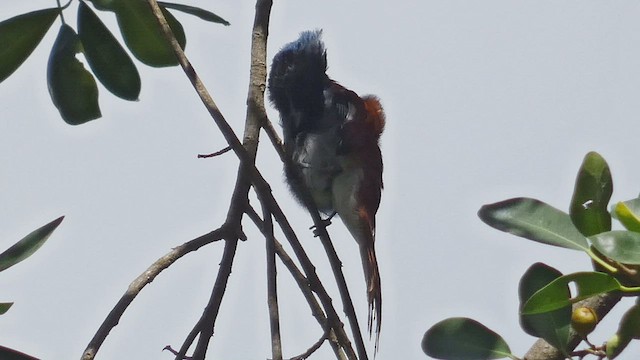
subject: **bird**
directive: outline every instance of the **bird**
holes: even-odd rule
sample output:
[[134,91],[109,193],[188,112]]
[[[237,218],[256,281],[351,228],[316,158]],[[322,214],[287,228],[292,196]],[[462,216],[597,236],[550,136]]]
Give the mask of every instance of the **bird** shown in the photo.
[[373,95],[360,96],[327,76],[327,53],[322,37],[322,30],[303,31],[298,39],[282,47],[273,58],[268,83],[269,100],[279,112],[286,158],[284,171],[286,180],[294,196],[304,206],[304,186],[308,190],[318,210],[326,216],[328,221],[337,214],[358,244],[366,283],[368,307],[368,332],[371,337],[375,321],[376,350],[378,346],[382,319],[382,293],[379,268],[374,246],[376,231],[375,216],[380,204],[383,185],[383,164],[379,141],[385,125],[385,114],[379,98]]

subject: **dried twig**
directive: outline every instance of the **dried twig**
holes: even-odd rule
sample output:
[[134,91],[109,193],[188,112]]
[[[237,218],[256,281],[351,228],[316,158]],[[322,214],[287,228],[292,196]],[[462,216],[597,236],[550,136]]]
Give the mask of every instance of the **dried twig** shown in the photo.
[[267,286],[268,294],[267,299],[270,323],[272,350],[272,358],[275,360],[283,360],[280,329],[278,303],[277,288],[277,277],[275,245],[275,239],[273,229],[273,224],[271,214],[263,202],[263,232],[266,242]]
[[314,352],[318,350],[321,346],[327,339],[327,333],[323,334],[321,338],[312,345],[308,350],[301,354],[297,356],[291,358],[290,360],[304,360],[311,356]]
[[[309,280],[308,280],[285,250],[280,242],[274,238],[275,252],[289,271],[298,285],[309,305],[313,315],[326,333],[328,332],[328,336],[329,342],[333,349],[338,360],[346,360],[347,358],[344,351],[342,351],[334,329],[330,326],[327,318],[311,289]],[[249,206],[246,211],[248,215],[262,232],[264,226],[262,220],[254,209]],[[353,355],[352,359],[356,357],[351,348],[349,352]],[[344,329],[340,329],[343,334]],[[345,333],[342,337],[346,337]]]
[[206,158],[215,157],[223,154],[231,150],[232,148],[229,146],[226,147],[218,151],[208,154],[199,154],[198,153],[197,158]]
[[173,249],[168,253],[157,260],[131,283],[124,294],[105,319],[87,346],[82,356],[82,360],[92,360],[111,330],[117,325],[122,315],[135,298],[145,286],[153,281],[157,275],[183,256],[190,252],[198,250],[199,248],[212,242],[220,240],[224,238],[226,229],[222,228],[216,230],[185,243]]

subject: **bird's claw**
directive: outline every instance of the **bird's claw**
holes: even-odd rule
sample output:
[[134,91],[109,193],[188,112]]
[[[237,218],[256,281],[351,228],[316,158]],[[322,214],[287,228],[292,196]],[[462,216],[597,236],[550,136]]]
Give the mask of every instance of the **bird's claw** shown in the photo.
[[[320,222],[321,222],[321,226],[325,228],[331,224],[331,219],[338,213],[334,212],[325,219],[321,219]],[[313,230],[314,237],[318,237],[320,234],[318,230],[318,226],[317,226],[314,224],[308,229]]]

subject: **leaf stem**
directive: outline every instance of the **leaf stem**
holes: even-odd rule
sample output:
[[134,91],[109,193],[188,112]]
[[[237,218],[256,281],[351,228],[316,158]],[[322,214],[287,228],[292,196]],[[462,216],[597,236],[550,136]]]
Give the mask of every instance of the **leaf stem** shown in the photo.
[[586,252],[594,261],[603,267],[609,272],[613,274],[617,273],[618,271],[619,270],[615,267],[611,265],[601,258],[590,249],[587,249]]
[[71,0],[63,7],[61,5],[60,0],[56,0],[58,8],[60,9],[60,17],[61,21],[63,24],[64,25],[66,24],[62,10],[68,6],[70,5]]
[[640,291],[640,287],[629,287],[621,285],[619,290],[625,295],[632,295],[637,296]]

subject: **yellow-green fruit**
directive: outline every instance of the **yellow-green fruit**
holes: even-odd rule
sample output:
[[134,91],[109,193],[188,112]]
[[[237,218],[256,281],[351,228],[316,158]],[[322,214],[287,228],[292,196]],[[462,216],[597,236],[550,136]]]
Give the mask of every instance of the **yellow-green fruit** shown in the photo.
[[614,359],[625,349],[632,339],[636,338],[636,339],[640,338],[640,305],[635,304],[623,316],[619,325],[618,331],[606,342],[606,354],[608,359]]
[[578,335],[584,338],[594,330],[597,324],[598,320],[597,316],[594,310],[590,308],[586,307],[579,307],[574,310],[572,314],[571,321],[571,325]]
[[609,360],[615,359],[626,347],[630,343],[631,339],[630,337],[616,333],[606,342],[606,355]]

